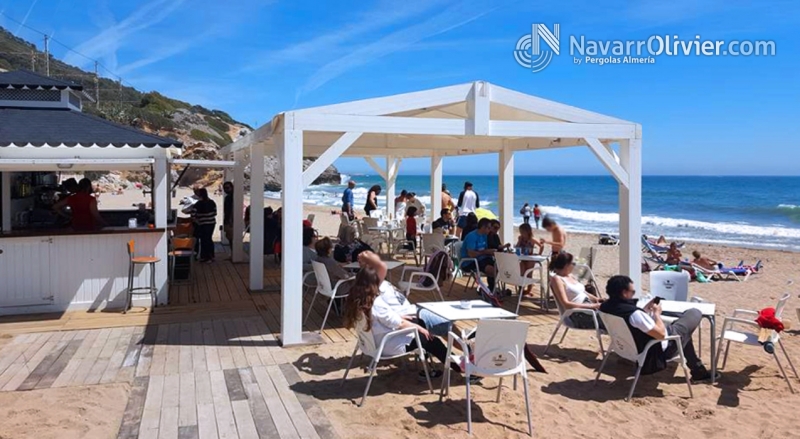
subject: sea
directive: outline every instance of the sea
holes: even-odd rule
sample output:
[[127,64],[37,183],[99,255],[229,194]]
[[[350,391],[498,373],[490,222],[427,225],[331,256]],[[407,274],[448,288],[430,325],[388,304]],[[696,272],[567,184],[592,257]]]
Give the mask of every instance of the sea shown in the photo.
[[[642,233],[653,236],[665,235],[670,240],[689,241],[750,247],[800,251],[800,177],[660,176],[644,176],[643,180]],[[611,176],[515,176],[515,225],[523,222],[519,210],[524,203],[539,204],[544,214],[552,216],[569,231],[595,233],[618,233],[618,185]],[[375,184],[385,186],[383,179],[376,175],[343,175],[341,185],[314,185],[304,192],[304,201],[314,205],[340,207],[342,192],[351,178],[358,183],[354,191],[357,208],[364,205],[368,188]],[[497,213],[498,181],[496,176],[446,176],[442,180],[455,198],[462,189],[465,181],[472,182],[481,199],[481,205]],[[404,189],[415,194],[430,208],[430,177],[426,175],[399,175],[396,187],[397,194]],[[265,198],[279,198],[280,194],[266,191]],[[379,205],[385,204],[381,195]]]

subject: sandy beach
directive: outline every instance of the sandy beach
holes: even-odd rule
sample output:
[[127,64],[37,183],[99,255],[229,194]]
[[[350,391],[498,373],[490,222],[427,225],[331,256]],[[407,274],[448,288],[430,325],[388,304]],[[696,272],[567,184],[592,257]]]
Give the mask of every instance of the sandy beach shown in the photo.
[[[592,331],[570,331],[562,345],[553,347],[541,360],[548,374],[529,372],[534,437],[593,438],[725,437],[770,438],[799,436],[800,420],[792,415],[800,400],[800,395],[791,394],[771,357],[758,348],[734,347],[717,386],[694,385],[694,398],[689,398],[682,371],[674,366],[653,376],[642,377],[632,402],[624,402],[634,368],[631,364],[612,357],[597,387],[592,384],[600,360],[595,337]],[[428,394],[418,379],[412,362],[403,366],[396,363],[380,366],[364,408],[355,406],[366,384],[365,360],[357,364],[343,388],[339,383],[353,347],[351,342],[283,350],[305,381],[290,386],[296,393],[311,395],[326,413],[341,438],[441,438],[466,437],[466,410],[463,378],[453,377],[452,397],[439,404],[438,393]],[[0,438],[34,438],[63,437],[112,438],[118,428],[129,390],[127,383],[108,386],[91,386],[0,394],[0,416],[4,419]],[[684,249],[685,256],[695,249],[710,257],[727,263],[763,261],[764,269],[746,282],[726,281],[690,285],[690,294],[717,304],[718,332],[724,318],[737,308],[758,310],[775,304],[800,265],[800,253],[689,243]],[[474,388],[474,437],[488,438],[527,437],[523,395],[506,384],[500,404],[495,402],[497,380],[486,379]],[[576,254],[584,247],[595,245],[595,272],[602,289],[608,277],[618,272],[618,247],[596,245],[597,236],[570,232],[567,249]],[[329,207],[305,205],[304,215],[315,214],[314,225],[322,235],[335,235],[340,219]],[[129,190],[117,195],[101,194],[100,209],[125,208],[150,200],[139,191]],[[527,339],[541,355],[554,327],[551,323],[531,325]],[[800,350],[800,332],[796,325],[784,333],[784,344],[796,363]],[[703,360],[709,365],[709,330],[706,322],[694,339],[703,338]],[[796,321],[797,297],[791,298],[784,320]],[[192,192],[187,188],[178,188],[173,206]],[[214,195],[219,211],[219,223],[222,219],[222,198]],[[647,290],[649,275],[645,274],[638,289]],[[265,206],[280,207],[279,200],[266,199]],[[797,296],[798,285],[787,290]],[[800,380],[793,379],[794,386],[800,390]],[[437,393],[441,381],[433,380]],[[0,336],[0,347],[9,339]]]
[[[630,385],[631,364],[612,358],[597,388],[592,384],[600,359],[594,334],[586,331],[571,331],[562,345],[554,348],[541,360],[549,373],[529,373],[535,437],[627,437],[646,438],[669,437],[798,437],[800,420],[792,415],[800,397],[790,393],[772,358],[760,349],[734,346],[718,386],[694,385],[694,399],[689,399],[682,371],[673,367],[656,375],[643,377],[631,403],[622,401]],[[342,437],[359,438],[467,437],[463,379],[454,378],[452,397],[440,405],[437,394],[427,394],[412,367],[387,366],[380,368],[365,406],[359,409],[354,403],[360,396],[366,381],[364,369],[354,369],[344,388],[338,385],[353,347],[349,342],[286,350],[305,382],[293,386],[296,392],[309,394],[317,399]],[[773,305],[786,290],[797,296],[798,285],[787,290],[786,282],[796,275],[800,260],[799,253],[689,243],[683,251],[686,256],[696,249],[712,258],[729,263],[762,261],[765,268],[746,282],[718,281],[707,284],[691,283],[690,294],[717,304],[718,331],[724,318],[736,308],[759,309]],[[522,393],[505,388],[501,403],[494,403],[497,381],[488,379],[475,388],[474,437],[488,438],[527,437]],[[595,271],[602,289],[607,278],[618,271],[618,247],[597,246],[596,235],[571,233],[567,249],[576,255],[582,246],[596,246]],[[338,216],[332,214],[330,208],[306,205],[304,214],[315,214],[315,227],[324,235],[334,235],[338,226]],[[530,326],[528,340],[541,353],[553,329],[552,324]],[[102,195],[102,207],[129,205],[142,200],[141,193],[127,192],[122,195]],[[800,340],[796,326],[784,334],[785,345],[795,362],[800,352]],[[703,359],[709,365],[709,328],[705,323],[697,336],[703,336]],[[785,320],[794,320],[798,300],[794,296],[787,309]],[[188,189],[179,189],[175,202],[189,193]],[[279,207],[279,201],[267,199],[264,206]],[[649,275],[645,274],[640,288],[647,291]],[[800,389],[800,381],[793,380],[795,387]],[[438,390],[439,380],[433,386]]]

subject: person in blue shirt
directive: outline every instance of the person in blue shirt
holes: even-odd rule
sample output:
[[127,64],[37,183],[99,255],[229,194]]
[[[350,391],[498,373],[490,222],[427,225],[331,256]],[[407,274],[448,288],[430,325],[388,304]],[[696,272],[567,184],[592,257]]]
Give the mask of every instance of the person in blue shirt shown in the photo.
[[351,180],[348,183],[348,187],[344,191],[342,198],[342,212],[347,214],[349,219],[351,221],[355,218],[354,211],[354,201],[353,188],[355,188],[355,181]]
[[[473,258],[477,260],[478,270],[487,276],[487,283],[490,291],[494,291],[495,279],[495,267],[494,254],[496,250],[488,247],[487,237],[491,228],[491,220],[484,218],[478,222],[478,228],[470,233],[464,238],[461,249],[461,258]],[[463,272],[474,272],[476,268],[474,260],[462,263],[461,268]]]

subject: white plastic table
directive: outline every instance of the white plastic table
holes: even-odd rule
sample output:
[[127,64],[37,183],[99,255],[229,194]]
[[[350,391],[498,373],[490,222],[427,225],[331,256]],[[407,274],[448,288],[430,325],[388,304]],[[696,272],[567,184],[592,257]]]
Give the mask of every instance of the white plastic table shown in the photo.
[[[714,361],[716,357],[716,341],[715,314],[716,306],[714,303],[702,302],[697,302],[662,300],[660,302],[662,313],[669,316],[679,316],[684,312],[690,309],[697,309],[702,313],[702,317],[708,320],[710,324],[710,331],[711,337],[710,346],[710,354],[712,381],[712,386],[715,382],[716,372],[716,362]],[[643,297],[638,299],[637,306],[641,308],[645,306],[653,297]]]
[[502,308],[494,307],[490,304],[481,300],[471,300],[472,307],[468,309],[461,308],[461,301],[427,302],[417,303],[417,314],[421,309],[425,309],[451,322],[466,320],[497,319],[516,319],[518,315]]
[[539,263],[539,273],[541,282],[540,287],[540,305],[546,312],[549,311],[549,296],[550,286],[549,281],[545,274],[548,269],[544,267],[549,261],[549,257],[542,255],[517,255],[517,257],[520,261],[535,262]]

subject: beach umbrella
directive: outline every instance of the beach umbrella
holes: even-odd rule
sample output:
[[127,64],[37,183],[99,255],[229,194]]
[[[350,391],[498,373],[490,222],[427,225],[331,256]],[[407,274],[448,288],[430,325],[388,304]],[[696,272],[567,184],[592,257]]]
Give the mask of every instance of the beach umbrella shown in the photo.
[[474,212],[477,217],[479,220],[485,218],[492,220],[499,218],[491,211],[487,209],[483,208],[477,208]]

